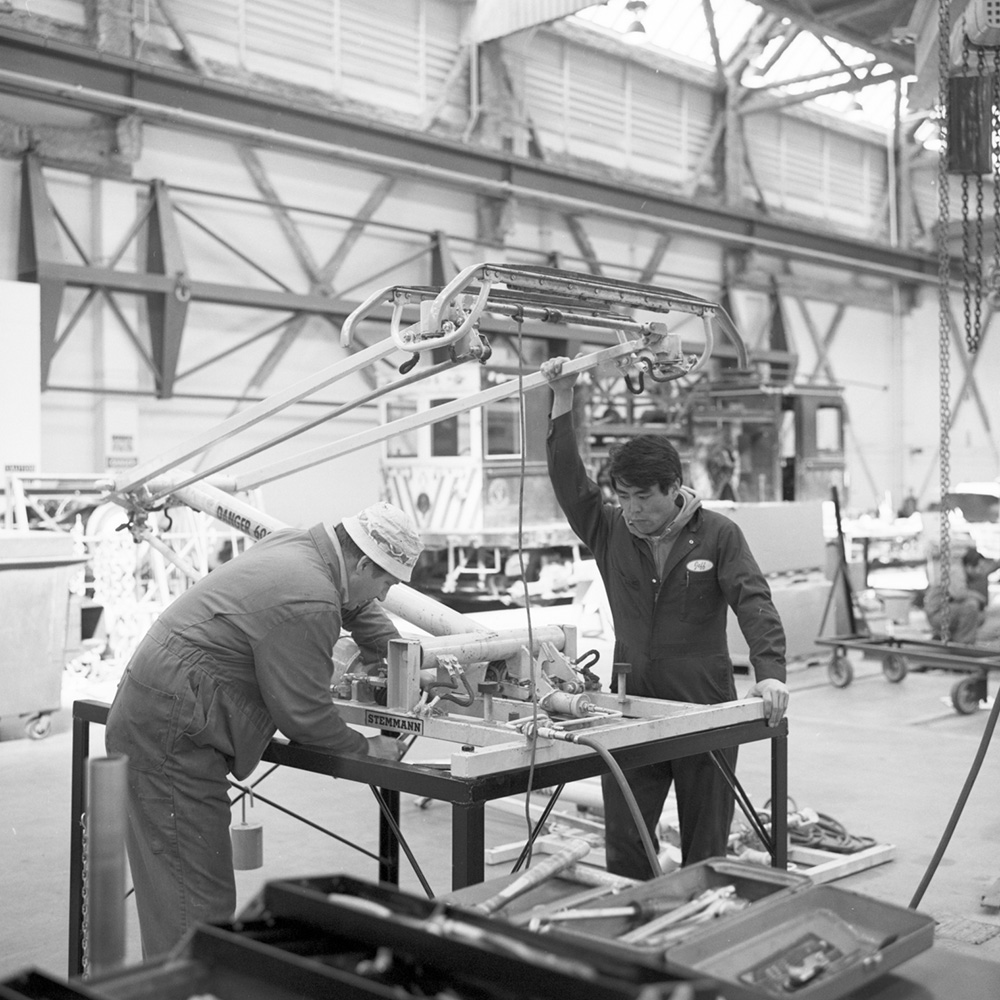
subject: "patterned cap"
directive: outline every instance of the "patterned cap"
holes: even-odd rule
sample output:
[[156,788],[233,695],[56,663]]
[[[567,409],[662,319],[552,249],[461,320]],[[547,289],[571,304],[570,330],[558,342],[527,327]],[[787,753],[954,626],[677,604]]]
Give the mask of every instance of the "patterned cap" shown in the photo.
[[363,552],[382,568],[403,582],[410,582],[413,569],[423,547],[416,526],[410,517],[398,508],[383,500],[364,509],[356,515],[344,518],[342,522],[347,533]]

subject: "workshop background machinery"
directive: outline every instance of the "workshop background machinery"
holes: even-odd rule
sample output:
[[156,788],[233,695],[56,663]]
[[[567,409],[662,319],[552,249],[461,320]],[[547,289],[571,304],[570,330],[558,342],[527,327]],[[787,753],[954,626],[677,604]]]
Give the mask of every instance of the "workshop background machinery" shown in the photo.
[[[793,6],[761,8],[723,25],[708,4],[691,4],[698,53],[633,47],[599,21],[622,11],[620,2],[574,17],[581,4],[534,7],[506,20],[500,4],[404,0],[398,18],[359,0],[309,7],[292,25],[275,5],[259,7],[281,30],[230,17],[224,5],[173,1],[170,16],[106,0],[93,9],[81,0],[43,0],[0,12],[5,119],[0,197],[19,237],[3,247],[3,280],[38,289],[38,361],[11,374],[11,383],[45,388],[20,409],[21,428],[45,428],[45,453],[4,458],[20,468],[92,472],[149,453],[311,369],[353,307],[386,280],[438,285],[475,259],[502,258],[686,287],[728,305],[756,359],[771,367],[763,382],[841,385],[844,411],[845,502],[863,509],[913,488],[922,506],[933,500],[935,390],[938,262],[933,251],[937,204],[932,145],[941,131],[934,113],[936,10],[898,0],[863,11],[829,3],[806,24]],[[976,276],[954,260],[947,269],[956,283],[948,359],[965,384],[950,401],[956,478],[975,479],[996,465],[994,400],[976,382],[992,361],[992,306],[969,312],[980,354],[967,358],[958,319],[975,302]],[[267,507],[295,524],[316,518],[306,499],[323,486],[306,471],[267,490]],[[848,107],[900,83],[892,131],[865,126]],[[381,485],[368,469],[352,476],[363,502]],[[952,257],[959,258],[963,224],[942,221]],[[642,20],[648,42],[664,15],[651,3]],[[992,255],[988,241],[978,259],[986,294]],[[822,110],[835,92],[846,106],[839,116]],[[354,414],[360,425],[378,419],[374,405]],[[962,181],[949,181],[956,216]]]

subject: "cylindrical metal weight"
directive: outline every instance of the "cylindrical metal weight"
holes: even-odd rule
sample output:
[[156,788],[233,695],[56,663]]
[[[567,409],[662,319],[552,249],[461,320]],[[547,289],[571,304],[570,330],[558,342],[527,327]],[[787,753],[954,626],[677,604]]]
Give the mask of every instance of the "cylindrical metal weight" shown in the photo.
[[261,823],[244,823],[233,824],[231,834],[233,853],[233,866],[235,870],[253,870],[263,867],[263,832]]
[[94,975],[121,967],[125,959],[125,927],[126,859],[125,850],[127,759],[123,754],[90,760],[88,770],[87,805],[87,872],[88,938],[89,974]]

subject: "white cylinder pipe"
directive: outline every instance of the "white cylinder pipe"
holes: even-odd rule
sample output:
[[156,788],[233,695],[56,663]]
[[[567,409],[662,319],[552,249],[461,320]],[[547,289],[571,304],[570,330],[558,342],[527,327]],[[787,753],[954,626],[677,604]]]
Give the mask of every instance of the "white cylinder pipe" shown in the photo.
[[127,777],[127,757],[122,755],[91,759],[88,768],[87,804],[86,812],[87,848],[86,878],[89,974],[93,975],[118,969],[124,963],[126,951],[125,896],[126,891],[125,812]]
[[[468,632],[464,634],[438,636],[420,640],[422,655],[422,668],[426,669],[436,666],[441,655],[450,655],[456,657],[460,663],[466,664],[505,659],[518,653],[521,648],[528,645],[530,635],[526,627],[496,632]],[[531,637],[536,648],[543,642],[549,642],[559,651],[565,646],[565,632],[561,626],[544,626],[532,630]]]

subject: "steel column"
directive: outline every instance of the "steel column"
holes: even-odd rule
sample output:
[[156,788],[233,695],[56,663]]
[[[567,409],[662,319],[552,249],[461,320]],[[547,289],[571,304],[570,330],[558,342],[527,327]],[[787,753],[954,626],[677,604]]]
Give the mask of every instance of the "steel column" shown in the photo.
[[172,397],[185,321],[191,294],[188,284],[183,251],[167,187],[163,181],[153,181],[151,194],[152,206],[148,219],[148,241],[146,261],[146,273],[172,277],[175,283],[172,291],[150,292],[146,294],[152,351],[156,371],[158,399]]
[[43,388],[47,385],[50,366],[57,349],[57,332],[65,288],[68,283],[64,276],[53,273],[52,267],[62,264],[62,253],[54,211],[48,196],[40,164],[36,156],[27,154],[22,161],[22,203],[21,207],[18,261],[18,280],[38,283],[41,291],[41,383]]

